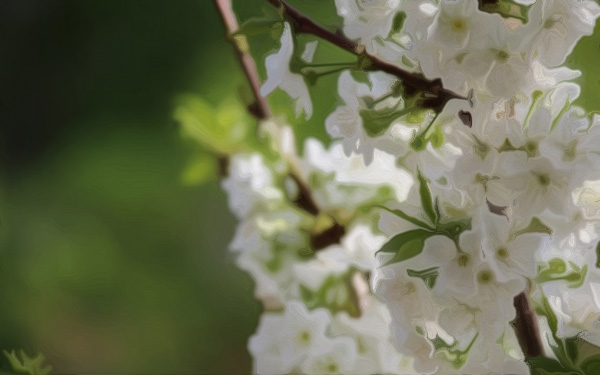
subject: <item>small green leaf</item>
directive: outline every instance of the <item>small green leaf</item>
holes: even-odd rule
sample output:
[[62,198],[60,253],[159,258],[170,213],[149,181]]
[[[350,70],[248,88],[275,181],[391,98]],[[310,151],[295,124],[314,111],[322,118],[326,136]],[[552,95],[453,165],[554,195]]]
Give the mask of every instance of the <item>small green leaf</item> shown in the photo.
[[538,274],[534,280],[539,284],[551,281],[563,280],[567,282],[570,288],[577,288],[581,286],[586,278],[587,270],[587,265],[580,269],[574,262],[570,262],[571,269],[569,270],[565,262],[559,258],[554,258],[549,261],[547,266],[538,268]]
[[511,240],[513,240],[520,235],[528,233],[541,233],[545,234],[552,235],[553,232],[551,228],[546,225],[542,222],[537,217],[533,217],[528,226],[525,228],[516,232],[511,236]]
[[384,265],[387,265],[400,262],[414,257],[420,254],[423,250],[425,240],[437,233],[421,229],[413,230],[401,233],[395,236],[382,247],[377,253],[389,253],[394,254],[393,258],[387,261]]
[[419,170],[418,172],[419,190],[422,207],[428,217],[433,224],[437,225],[439,221],[439,218],[434,208],[434,204],[430,190],[428,184],[428,182]]
[[386,107],[379,109],[360,109],[359,114],[363,122],[363,127],[369,136],[374,137],[381,135],[390,127],[393,122],[406,112],[402,110],[399,110],[398,106],[394,106],[390,107]]
[[441,234],[443,234],[452,239],[457,240],[461,233],[472,228],[472,218],[464,218],[437,225],[437,231]]
[[378,111],[370,109],[361,109],[358,113],[363,121],[363,126],[365,130],[370,137],[375,137],[384,133],[390,126],[394,120],[398,118],[396,114],[396,110],[393,108],[388,108],[383,110]]
[[435,126],[434,125],[433,130],[431,133],[427,138],[431,143],[434,148],[439,148],[444,144],[445,140],[445,136],[440,126]]
[[433,267],[419,271],[408,269],[407,274],[412,277],[417,277],[422,279],[427,287],[431,290],[435,285],[436,281],[439,274],[439,267]]
[[29,357],[22,349],[20,352],[20,357],[13,351],[10,352],[4,351],[4,354],[8,360],[13,370],[13,371],[24,374],[33,375],[45,375],[49,374],[52,369],[51,366],[45,366],[43,363],[45,359],[43,355],[39,354],[34,357]]
[[372,89],[372,83],[370,80],[367,72],[358,70],[350,70],[350,73],[352,77],[356,82],[365,84],[370,88],[368,89]]
[[500,14],[499,15],[504,18],[513,18],[518,19],[525,23],[528,22],[528,12],[532,5],[523,5],[511,0],[479,0],[479,9],[484,12]]
[[396,13],[394,16],[392,23],[392,27],[390,31],[389,35],[397,34],[397,33],[401,32],[402,29],[404,25],[407,15],[405,12],[399,11],[401,12]]
[[596,247],[596,258],[597,256],[596,265],[595,263],[596,268],[600,268],[600,242],[599,242]]
[[550,359],[545,357],[539,356],[540,357],[528,358],[525,359],[530,368],[532,375],[568,374],[575,374],[577,373],[567,371],[567,369],[561,365],[561,363],[553,359]]

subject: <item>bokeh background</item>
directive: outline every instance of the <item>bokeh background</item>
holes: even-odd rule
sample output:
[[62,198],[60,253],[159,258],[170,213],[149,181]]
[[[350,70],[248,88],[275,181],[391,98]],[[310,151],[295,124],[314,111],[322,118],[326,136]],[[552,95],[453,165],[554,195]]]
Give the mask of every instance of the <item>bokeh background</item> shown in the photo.
[[[186,173],[200,152],[198,145],[183,138],[177,122],[173,120],[174,98],[181,93],[195,93],[214,106],[227,98],[247,96],[247,88],[211,0],[111,0],[65,1],[1,0],[0,13],[0,349],[24,349],[28,354],[43,353],[56,373],[245,373],[251,370],[245,343],[256,327],[261,308],[252,298],[253,283],[247,275],[236,268],[228,247],[236,222],[228,209],[215,172]],[[570,66],[585,70],[582,102],[590,110],[600,109],[599,31],[583,40],[569,60]],[[332,1],[300,0],[290,1],[327,24],[337,23]],[[240,0],[234,2],[241,21],[260,14],[262,0]],[[322,95],[315,119],[335,105],[335,95]],[[310,123],[302,128],[306,135],[323,137],[322,124]],[[253,45],[259,59],[275,45]],[[335,76],[324,83],[335,86]],[[282,109],[289,104],[279,98]]]

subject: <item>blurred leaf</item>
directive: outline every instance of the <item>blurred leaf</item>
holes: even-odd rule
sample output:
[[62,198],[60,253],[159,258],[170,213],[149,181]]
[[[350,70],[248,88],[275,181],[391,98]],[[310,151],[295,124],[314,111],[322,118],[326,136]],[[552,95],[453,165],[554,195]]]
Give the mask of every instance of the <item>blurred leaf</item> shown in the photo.
[[182,171],[180,179],[181,183],[185,186],[197,186],[217,178],[217,162],[214,156],[206,154],[199,154],[191,158],[183,171]]
[[219,153],[228,154],[247,146],[248,136],[251,132],[249,128],[254,122],[249,119],[245,109],[236,100],[226,100],[216,109],[203,99],[194,95],[181,95],[176,99],[177,106],[174,112],[174,117],[180,124],[183,135],[193,139],[205,148]]
[[319,307],[324,307],[330,310],[332,314],[343,311],[347,312],[350,316],[355,317],[360,316],[360,310],[358,306],[358,302],[351,282],[351,277],[353,270],[340,275],[330,275],[316,292],[300,284],[301,295],[307,306],[311,309]]
[[52,369],[51,366],[43,366],[44,357],[42,354],[38,354],[38,355],[34,357],[29,357],[22,349],[20,352],[20,357],[13,351],[10,352],[4,351],[4,353],[14,371],[24,374],[35,375],[45,375],[49,374]]

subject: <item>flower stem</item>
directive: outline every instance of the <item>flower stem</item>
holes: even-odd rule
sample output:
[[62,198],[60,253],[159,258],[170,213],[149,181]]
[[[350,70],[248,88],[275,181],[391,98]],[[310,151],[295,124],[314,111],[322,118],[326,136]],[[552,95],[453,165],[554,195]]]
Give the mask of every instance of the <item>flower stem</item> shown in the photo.
[[227,36],[234,46],[237,54],[238,59],[243,69],[247,79],[251,87],[255,101],[248,106],[249,112],[258,120],[264,120],[270,117],[271,115],[268,105],[264,97],[261,96],[259,91],[260,83],[255,62],[248,50],[248,46],[247,41],[244,35],[236,34],[239,29],[239,25],[236,17],[232,9],[231,0],[213,0],[223,21],[226,31]]
[[282,14],[290,23],[293,26],[296,33],[302,33],[311,34],[323,39],[357,56],[366,58],[371,62],[366,70],[382,71],[397,77],[402,81],[406,88],[407,93],[423,91],[424,104],[427,108],[431,108],[439,112],[450,99],[459,99],[468,100],[469,98],[460,95],[444,88],[440,79],[431,80],[427,79],[420,73],[410,72],[403,69],[376,56],[372,55],[365,51],[363,46],[353,41],[346,38],[339,30],[331,31],[321,26],[283,0],[265,0],[279,9]]
[[516,318],[512,323],[522,350],[526,358],[530,358],[537,357],[543,354],[543,345],[541,341],[540,333],[536,316],[531,309],[526,291],[523,291],[514,298],[514,304],[516,311]]

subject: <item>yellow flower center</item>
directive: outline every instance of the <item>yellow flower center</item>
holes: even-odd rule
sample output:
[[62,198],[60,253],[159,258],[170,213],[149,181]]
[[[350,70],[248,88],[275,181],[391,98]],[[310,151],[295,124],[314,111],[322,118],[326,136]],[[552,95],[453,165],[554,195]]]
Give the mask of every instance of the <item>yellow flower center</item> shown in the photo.
[[450,24],[451,26],[454,31],[459,32],[466,30],[466,24],[464,20],[460,19],[455,19],[450,22]]

